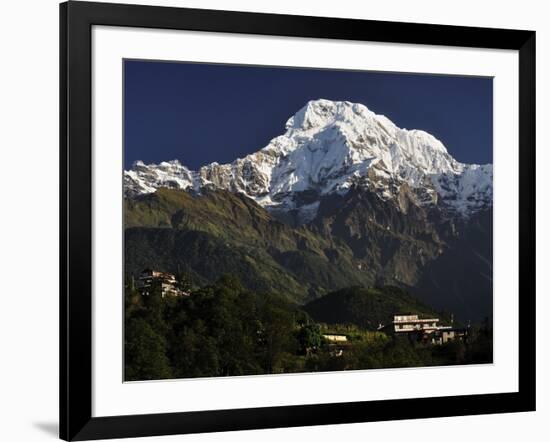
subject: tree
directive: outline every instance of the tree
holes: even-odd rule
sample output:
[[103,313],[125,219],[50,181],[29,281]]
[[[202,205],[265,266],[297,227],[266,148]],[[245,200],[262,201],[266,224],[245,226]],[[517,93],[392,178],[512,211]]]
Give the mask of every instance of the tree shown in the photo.
[[153,329],[143,318],[131,318],[126,322],[125,333],[125,380],[150,380],[172,378],[172,371],[166,353],[166,344],[163,338],[153,330]]
[[314,323],[304,324],[306,325],[301,326],[297,334],[297,338],[299,343],[300,349],[301,354],[308,354],[310,351],[318,349],[321,345],[322,337],[319,325]]
[[177,288],[187,293],[191,292],[193,288],[192,279],[190,273],[181,270],[179,265],[178,264],[176,275],[175,275],[177,283]]
[[263,297],[259,312],[261,324],[260,334],[262,349],[262,364],[266,373],[274,373],[283,372],[285,368],[281,363],[285,357],[285,353],[294,353],[299,345],[293,333],[294,329],[294,316],[286,301],[277,295],[271,294]]

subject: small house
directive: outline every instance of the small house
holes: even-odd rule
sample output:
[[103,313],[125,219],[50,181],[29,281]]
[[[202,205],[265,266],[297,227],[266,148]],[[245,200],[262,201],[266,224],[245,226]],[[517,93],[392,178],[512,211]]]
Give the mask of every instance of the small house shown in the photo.
[[344,350],[349,348],[350,344],[346,335],[327,333],[322,335],[322,336],[328,343],[329,352],[331,356],[336,357],[342,357]]
[[323,334],[322,337],[331,343],[344,343],[348,341],[347,337],[346,335],[330,334]]

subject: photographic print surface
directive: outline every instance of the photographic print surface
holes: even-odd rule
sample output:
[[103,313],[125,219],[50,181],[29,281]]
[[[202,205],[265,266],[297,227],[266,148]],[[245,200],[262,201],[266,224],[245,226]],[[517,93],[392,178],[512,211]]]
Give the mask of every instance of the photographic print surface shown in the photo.
[[130,381],[492,363],[493,282],[492,210],[493,200],[493,78],[136,60],[124,60],[124,250],[125,262],[124,379]]

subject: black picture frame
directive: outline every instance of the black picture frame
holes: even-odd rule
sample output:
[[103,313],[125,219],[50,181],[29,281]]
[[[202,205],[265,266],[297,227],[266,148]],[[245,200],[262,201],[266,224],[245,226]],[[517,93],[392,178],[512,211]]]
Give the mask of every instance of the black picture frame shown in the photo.
[[[528,31],[282,15],[68,1],[60,6],[60,437],[66,440],[83,440],[314,425],[526,411],[535,410],[535,32]],[[519,228],[519,392],[506,393],[358,402],[123,416],[92,417],[92,138],[91,30],[93,25],[151,28],[352,40],[518,50],[519,56],[519,173],[520,179]]]

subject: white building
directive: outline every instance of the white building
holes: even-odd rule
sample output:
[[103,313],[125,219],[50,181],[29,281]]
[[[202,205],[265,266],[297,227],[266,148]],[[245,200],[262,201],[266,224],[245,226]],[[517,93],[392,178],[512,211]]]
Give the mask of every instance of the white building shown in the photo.
[[398,333],[417,332],[419,331],[430,332],[452,327],[440,326],[438,318],[428,318],[424,319],[419,317],[418,315],[406,314],[395,315],[392,322],[393,332]]
[[387,333],[391,333],[397,335],[407,336],[412,339],[426,343],[430,343],[440,345],[453,340],[464,340],[468,333],[467,329],[459,329],[439,324],[439,318],[421,318],[416,314],[395,314],[392,323],[386,326],[380,325],[378,329]]
[[147,269],[141,272],[138,282],[138,288],[142,295],[148,296],[153,292],[155,288],[159,288],[162,298],[169,296],[188,296],[189,294],[177,288],[177,281],[174,275],[170,273],[163,272]]

